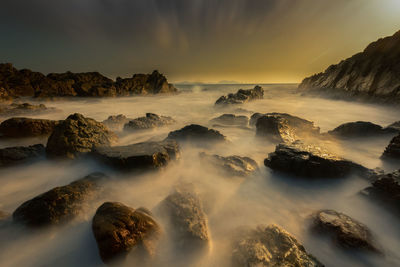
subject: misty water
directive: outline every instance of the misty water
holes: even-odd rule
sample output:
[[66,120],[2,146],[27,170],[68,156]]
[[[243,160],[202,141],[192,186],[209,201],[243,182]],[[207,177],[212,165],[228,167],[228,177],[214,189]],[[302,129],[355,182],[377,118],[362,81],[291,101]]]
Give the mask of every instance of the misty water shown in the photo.
[[[261,171],[247,178],[227,177],[211,167],[199,162],[198,153],[204,149],[188,145],[181,146],[181,158],[160,171],[147,173],[119,173],[90,160],[56,161],[45,160],[32,164],[0,170],[0,210],[11,213],[25,201],[56,186],[65,185],[94,171],[101,171],[111,176],[105,187],[109,190],[98,200],[90,204],[86,212],[66,225],[38,230],[31,230],[5,222],[0,227],[0,266],[102,266],[94,237],[91,230],[91,221],[98,206],[105,201],[118,201],[134,208],[144,207],[153,211],[175,186],[183,182],[192,183],[201,197],[208,220],[211,239],[211,246],[207,252],[197,257],[190,257],[175,248],[168,235],[162,240],[163,244],[154,259],[136,266],[230,266],[230,243],[232,234],[238,227],[275,224],[281,226],[297,238],[307,250],[327,266],[400,266],[400,236],[399,219],[386,210],[360,196],[358,192],[368,186],[369,182],[361,177],[353,176],[342,179],[307,179],[278,174],[264,166],[263,161],[270,152],[274,151],[275,144],[255,138],[255,128],[247,129],[214,127],[229,138],[229,144],[213,146],[206,151],[224,156],[233,155],[248,156],[256,160]],[[102,122],[110,115],[123,114],[130,118],[140,117],[149,112],[173,117],[178,123],[169,126],[130,134],[119,133],[119,145],[131,144],[148,140],[162,140],[171,131],[193,123],[213,127],[209,120],[225,113],[231,113],[250,116],[255,112],[284,112],[313,121],[324,133],[345,122],[358,121],[369,121],[385,126],[399,120],[399,110],[388,106],[307,97],[296,94],[296,85],[263,85],[265,92],[264,99],[222,110],[214,107],[214,102],[220,96],[241,88],[248,89],[255,85],[177,85],[181,92],[177,95],[113,98],[61,100],[44,103],[48,106],[55,107],[60,111],[28,117],[52,119],[65,119],[69,114],[77,112]],[[327,237],[316,235],[310,231],[309,214],[319,209],[333,209],[344,213],[364,223],[371,229],[386,256],[378,256],[365,253],[348,252],[335,246]],[[381,161],[380,156],[392,137],[387,135],[377,138],[365,138],[349,141],[329,141],[326,145],[332,152],[370,168],[380,167],[386,171],[392,171],[400,166]],[[24,139],[20,140],[0,140],[0,147],[41,142],[45,144],[45,139]],[[125,266],[133,266],[137,259],[128,256]],[[164,221],[155,215],[162,226]]]

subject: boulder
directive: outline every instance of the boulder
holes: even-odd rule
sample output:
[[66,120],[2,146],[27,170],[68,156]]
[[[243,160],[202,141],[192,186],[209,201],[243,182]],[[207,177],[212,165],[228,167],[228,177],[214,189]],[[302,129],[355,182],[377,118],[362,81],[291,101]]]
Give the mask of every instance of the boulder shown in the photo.
[[105,263],[125,257],[131,251],[141,249],[150,257],[154,254],[161,231],[160,227],[148,212],[143,209],[139,209],[135,210],[121,203],[115,202],[104,202],[97,210],[93,218],[92,225],[92,230],[96,240],[101,258]]
[[216,118],[214,118],[209,122],[213,123],[225,125],[236,126],[241,126],[245,127],[248,126],[249,120],[247,116],[230,114],[224,114]]
[[53,132],[54,128],[60,121],[49,120],[43,119],[19,118],[11,118],[4,121],[0,124],[0,135],[3,137],[14,138],[29,137],[44,136],[49,135]]
[[101,173],[93,173],[83,178],[64,186],[56,187],[25,202],[16,209],[13,214],[13,218],[15,222],[21,223],[29,226],[36,227],[51,225],[58,225],[67,222],[72,219],[84,210],[86,202],[96,197],[100,193],[101,187],[98,182],[108,177]]
[[13,116],[30,115],[35,115],[53,112],[58,112],[59,110],[55,108],[51,107],[47,107],[43,104],[33,105],[35,104],[25,103],[20,104],[16,103],[13,103],[9,105],[4,105],[0,106],[0,116],[5,117]]
[[335,178],[344,177],[354,173],[364,176],[369,176],[372,171],[360,165],[332,154],[322,148],[310,145],[305,145],[298,141],[291,144],[280,144],[276,146],[275,152],[270,153],[264,162],[265,166],[275,170],[295,175],[297,176],[321,178]]
[[367,226],[345,214],[332,210],[320,210],[312,215],[313,220],[312,224],[313,229],[321,233],[327,233],[333,235],[334,241],[339,245],[345,248],[352,249],[368,250],[369,251],[378,252],[377,245],[376,245],[371,232]]
[[127,118],[125,115],[121,114],[117,115],[113,115],[109,116],[106,120],[105,119],[102,123],[110,129],[113,130],[121,130],[125,124],[129,122],[132,119]]
[[400,134],[399,134],[392,139],[389,144],[384,151],[382,155],[382,158],[387,159],[400,159]]
[[103,147],[94,148],[92,154],[95,158],[105,164],[120,170],[148,170],[160,168],[166,166],[170,161],[179,157],[179,145],[173,140],[167,140],[169,141],[153,142],[144,142],[125,146]]
[[243,157],[234,155],[225,157],[217,155],[210,155],[203,152],[200,155],[201,159],[207,163],[212,165],[216,168],[222,171],[223,174],[229,176],[242,176],[240,177],[248,176],[254,172],[258,170],[258,166],[256,162],[252,159],[248,157]]
[[160,127],[172,124],[176,122],[171,117],[165,116],[160,116],[156,114],[150,113],[146,113],[146,117],[141,117],[134,119],[130,120],[129,122],[124,125],[124,130],[127,131],[133,131],[153,128]]
[[76,113],[71,115],[65,120],[59,123],[55,128],[48,140],[46,150],[48,156],[53,157],[59,157],[74,158],[80,155],[80,154],[90,152],[93,147],[109,146],[118,140],[117,136],[109,130],[105,125],[90,118],[89,119],[78,113]]
[[215,105],[242,104],[247,102],[258,99],[263,99],[264,92],[263,88],[259,86],[255,86],[253,89],[249,89],[245,90],[244,89],[240,89],[234,94],[232,93],[226,96],[221,96],[215,103]]
[[40,159],[45,157],[45,147],[41,144],[37,144],[32,146],[22,147],[23,146],[15,147],[9,147],[0,149],[0,167],[5,167],[32,162]]
[[168,134],[167,140],[175,140],[179,142],[185,142],[196,143],[202,145],[209,145],[226,141],[226,137],[219,132],[219,131],[202,126],[201,125],[191,124],[179,130],[173,131]]
[[233,266],[247,266],[251,267],[262,266],[268,267],[277,266],[292,266],[323,267],[324,265],[318,261],[315,257],[308,253],[303,246],[293,236],[283,229],[275,225],[266,226],[260,225],[253,229],[241,230],[237,235],[233,243],[232,260]]
[[339,138],[353,138],[368,137],[380,135],[388,133],[396,132],[389,128],[385,128],[385,129],[381,126],[370,122],[358,121],[356,122],[351,122],[342,124],[334,129],[328,132],[329,135]]

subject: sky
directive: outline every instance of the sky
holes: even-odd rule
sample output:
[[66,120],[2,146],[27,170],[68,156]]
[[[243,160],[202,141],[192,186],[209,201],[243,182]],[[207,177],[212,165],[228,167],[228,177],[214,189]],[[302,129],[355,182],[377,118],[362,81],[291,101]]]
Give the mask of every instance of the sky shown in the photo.
[[241,83],[297,83],[307,76],[324,70],[330,65],[361,51],[371,42],[400,30],[400,0],[67,0],[0,0],[0,62],[12,62],[16,68],[27,68],[45,73],[71,71],[75,72],[98,71],[109,77],[128,77],[135,73],[149,73],[155,68],[164,73],[171,82],[208,82],[233,81]]

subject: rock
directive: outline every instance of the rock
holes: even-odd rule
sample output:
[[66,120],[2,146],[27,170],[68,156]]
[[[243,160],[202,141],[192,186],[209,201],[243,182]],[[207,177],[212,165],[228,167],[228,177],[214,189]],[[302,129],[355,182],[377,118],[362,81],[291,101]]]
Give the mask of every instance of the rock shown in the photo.
[[257,122],[258,119],[267,114],[257,113],[255,113],[251,115],[250,120],[249,122],[250,126],[255,126]]
[[74,158],[83,153],[90,152],[93,147],[109,146],[119,140],[113,132],[109,131],[105,125],[90,118],[89,119],[78,113],[68,116],[68,118],[57,125],[48,140],[46,150],[48,156],[53,157],[61,157]]
[[110,129],[113,130],[121,130],[125,124],[131,120],[133,119],[128,118],[124,115],[122,114],[118,114],[120,115],[114,115],[110,116],[105,120],[102,123]]
[[389,144],[384,151],[382,155],[382,158],[385,159],[400,159],[400,134],[399,134],[392,139]]
[[124,130],[127,131],[131,131],[147,129],[155,128],[173,124],[176,121],[171,118],[172,117],[164,116],[160,116],[156,114],[150,113],[146,113],[146,117],[141,117],[134,119],[130,120],[129,122],[124,125]]
[[317,178],[315,177],[335,178],[344,177],[354,173],[364,176],[368,176],[372,173],[370,170],[360,165],[344,159],[330,153],[319,147],[309,145],[305,145],[300,142],[295,142],[291,144],[278,144],[276,147],[275,152],[270,153],[264,162],[265,166],[275,170],[299,176]]
[[237,104],[242,104],[246,102],[258,99],[262,99],[264,94],[264,92],[263,88],[259,86],[255,86],[253,89],[249,89],[245,90],[244,89],[240,89],[234,94],[230,94],[226,96],[221,96],[215,103],[216,105]]
[[345,248],[365,250],[371,251],[378,252],[377,245],[376,245],[371,232],[368,227],[354,219],[342,213],[331,210],[321,210],[313,214],[313,229],[319,232],[332,234],[336,243],[341,246]]
[[226,141],[226,137],[219,132],[213,129],[209,129],[201,125],[191,124],[179,130],[173,131],[168,134],[167,140],[175,140],[179,142],[188,142],[192,143],[194,142],[201,145],[209,145],[217,143]]
[[389,130],[400,132],[400,121],[396,121],[398,122],[395,122],[386,127],[385,129],[391,129]]
[[306,138],[312,136],[319,136],[320,131],[319,127],[315,127],[313,122],[294,116],[284,113],[267,113],[267,114],[258,118],[256,124],[256,134],[260,137],[267,138],[272,141],[277,142],[293,142],[301,138]]
[[249,120],[247,116],[243,116],[231,114],[224,114],[220,116],[211,120],[212,123],[235,126],[244,126],[244,127],[248,126]]
[[233,266],[247,266],[251,267],[262,266],[268,267],[277,266],[292,266],[323,267],[324,265],[318,261],[315,257],[308,253],[302,245],[293,236],[283,229],[275,225],[271,225],[267,226],[259,225],[256,229],[252,229],[240,232],[234,241],[233,244],[232,260]]
[[252,159],[248,157],[243,157],[234,155],[232,156],[223,157],[218,155],[210,155],[203,152],[199,154],[201,158],[208,163],[221,170],[225,175],[232,176],[248,176],[254,172],[258,170],[258,166],[256,162]]
[[32,146],[22,147],[23,146],[15,147],[9,147],[0,149],[0,167],[5,167],[32,162],[41,158],[45,159],[45,147],[41,144],[37,144]]
[[326,93],[330,95],[337,95],[341,96],[362,98],[370,100],[389,101],[394,103],[398,103],[400,96],[400,30],[392,36],[384,38],[372,43],[362,52],[342,61],[336,65],[332,65],[324,72],[305,78],[299,86],[299,90],[309,92]]
[[368,137],[380,135],[393,132],[393,131],[387,128],[385,129],[381,126],[376,124],[370,123],[372,122],[356,121],[358,122],[351,122],[342,124],[334,129],[327,133],[335,137],[342,138],[353,138]]
[[16,104],[18,103],[13,103],[9,105],[4,105],[0,106],[0,116],[5,117],[12,116],[31,115],[35,115],[47,113],[52,112],[58,112],[59,110],[55,108],[50,107],[46,107],[44,104],[34,105],[28,103]]
[[50,135],[53,131],[54,127],[60,122],[58,121],[42,119],[20,118],[11,118],[4,121],[0,124],[0,133],[2,137],[16,138],[25,137],[30,137],[43,136]]
[[29,226],[36,227],[61,224],[67,222],[72,219],[84,210],[85,203],[98,195],[101,188],[99,184],[99,181],[108,177],[101,173],[93,173],[65,186],[56,187],[25,202],[16,209],[13,214],[13,218],[15,222],[22,223]]
[[147,170],[160,168],[166,166],[170,161],[179,157],[179,146],[174,140],[168,140],[170,141],[152,142],[144,142],[125,146],[103,147],[95,148],[92,153],[93,156],[104,164],[108,165],[120,170]]
[[135,210],[121,203],[115,202],[104,202],[97,210],[92,222],[92,229],[98,246],[99,252],[103,262],[108,263],[113,260],[120,259],[127,255],[131,251],[140,248],[149,256],[153,256],[161,231],[157,222],[153,219],[151,215],[140,209]]

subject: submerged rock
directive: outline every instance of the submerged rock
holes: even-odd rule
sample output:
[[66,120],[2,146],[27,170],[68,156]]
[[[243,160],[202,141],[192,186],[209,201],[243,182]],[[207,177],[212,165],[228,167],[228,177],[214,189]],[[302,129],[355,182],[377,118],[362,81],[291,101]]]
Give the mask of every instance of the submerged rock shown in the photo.
[[64,186],[56,187],[25,202],[16,209],[13,214],[13,218],[15,222],[26,224],[26,225],[36,227],[50,225],[56,225],[64,223],[72,219],[84,210],[85,202],[95,197],[99,192],[101,188],[99,184],[99,180],[107,178],[107,176],[101,173],[94,173]]
[[158,224],[149,213],[139,209],[135,210],[118,202],[104,202],[97,210],[93,218],[92,225],[92,230],[96,240],[101,258],[105,263],[125,257],[131,251],[140,248],[150,257],[154,254],[161,231]]
[[50,135],[53,131],[55,126],[58,125],[59,121],[50,120],[42,119],[20,118],[11,118],[4,121],[0,124],[0,133],[2,137],[16,138],[25,137],[30,137],[43,136]]
[[258,166],[256,162],[252,159],[248,157],[243,157],[234,155],[232,156],[223,157],[218,155],[210,155],[203,152],[199,156],[208,163],[221,170],[225,175],[232,176],[247,176],[254,172],[258,170]]
[[21,147],[23,146],[17,147],[9,147],[0,149],[0,167],[5,167],[12,166],[20,164],[28,163],[45,157],[45,147],[41,144],[31,145],[33,146]]
[[215,103],[216,105],[237,104],[242,104],[246,102],[258,99],[262,99],[264,94],[264,92],[263,88],[259,86],[255,86],[253,89],[249,89],[245,90],[244,89],[240,89],[234,94],[232,93],[226,96],[221,96]]
[[43,104],[34,105],[29,103],[24,103],[20,104],[16,103],[11,103],[13,104],[0,106],[0,116],[13,116],[30,115],[34,115],[58,111],[56,108],[48,107],[47,107]]
[[102,123],[110,129],[113,130],[121,130],[123,126],[131,120],[124,115],[122,114],[118,114],[120,115],[113,115],[109,116],[106,120],[105,119]]
[[179,130],[173,131],[168,134],[167,140],[175,140],[185,142],[193,142],[203,144],[212,144],[226,141],[226,137],[219,132],[213,129],[210,129],[201,125],[191,124]]
[[234,266],[240,266],[259,267],[263,266],[267,267],[278,266],[296,266],[319,267],[323,267],[324,265],[318,261],[315,257],[308,253],[302,245],[293,236],[283,229],[275,225],[265,226],[261,225],[254,229],[248,230],[240,232],[233,243],[232,261]]
[[147,129],[155,128],[173,124],[176,121],[171,118],[172,117],[164,116],[160,116],[156,114],[150,113],[146,113],[146,117],[141,117],[134,119],[130,120],[129,122],[124,125],[124,130],[127,131],[131,131]]
[[246,127],[248,125],[249,121],[249,120],[247,116],[230,114],[229,114],[224,114],[220,116],[211,120],[212,123],[216,123],[224,125],[238,126],[242,126]]
[[266,166],[274,170],[280,171],[298,176],[311,177],[324,177],[328,178],[343,177],[355,173],[366,176],[370,174],[370,170],[360,165],[344,159],[330,153],[318,147],[309,145],[305,145],[300,142],[295,142],[291,144],[280,144],[276,146],[275,152],[270,153],[264,163]]
[[382,155],[382,158],[393,159],[400,159],[400,134],[399,134],[392,139],[389,144],[384,151]]
[[354,219],[342,213],[331,210],[321,210],[313,214],[313,226],[314,230],[321,232],[325,232],[333,235],[336,243],[341,246],[345,248],[357,249],[378,252],[377,245],[376,245],[371,232],[368,227]]
[[165,166],[172,160],[178,158],[180,153],[178,144],[173,140],[167,140],[169,141],[153,142],[144,142],[125,146],[103,147],[94,148],[92,154],[95,158],[108,165],[121,170],[136,170],[157,169]]
[[89,119],[78,113],[68,116],[68,118],[57,125],[48,140],[46,150],[48,156],[55,157],[61,157],[74,158],[83,153],[86,153],[91,151],[93,147],[109,146],[118,140],[117,136],[109,130],[105,125],[90,118]]
[[382,126],[368,122],[360,121],[356,121],[358,122],[351,122],[342,124],[334,129],[328,132],[330,135],[341,138],[352,138],[369,137],[383,134],[387,133],[391,133],[396,132],[388,128],[383,128]]

